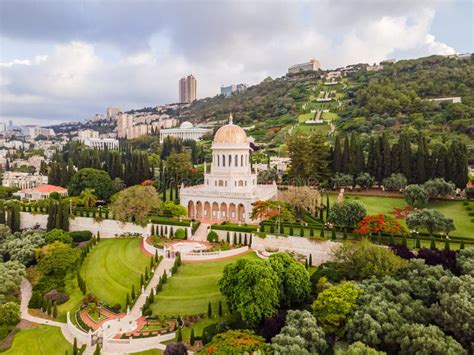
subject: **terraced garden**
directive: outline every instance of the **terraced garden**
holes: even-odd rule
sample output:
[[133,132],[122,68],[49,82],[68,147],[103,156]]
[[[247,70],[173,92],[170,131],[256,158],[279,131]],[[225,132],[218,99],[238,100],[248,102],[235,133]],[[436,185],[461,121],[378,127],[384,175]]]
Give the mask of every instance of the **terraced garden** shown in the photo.
[[192,263],[183,263],[180,267],[178,273],[171,277],[155,298],[155,302],[151,308],[154,315],[191,315],[204,314],[207,312],[208,302],[211,302],[214,313],[217,313],[219,299],[223,302],[224,308],[224,297],[220,294],[217,284],[221,276],[225,266],[240,258],[257,259],[256,253],[248,253],[244,255],[219,261]]
[[88,292],[93,294],[101,300],[110,305],[118,304],[125,305],[125,295],[130,292],[133,284],[138,292],[140,285],[140,276],[150,264],[150,258],[143,253],[140,248],[140,238],[125,238],[123,239],[112,239],[102,240],[89,254],[82,265],[81,274],[86,283]]
[[66,353],[72,353],[72,345],[68,343],[62,334],[60,328],[51,326],[42,325],[32,329],[23,330],[16,334],[10,349],[2,353],[6,355],[23,355],[38,354],[59,355],[63,355]]

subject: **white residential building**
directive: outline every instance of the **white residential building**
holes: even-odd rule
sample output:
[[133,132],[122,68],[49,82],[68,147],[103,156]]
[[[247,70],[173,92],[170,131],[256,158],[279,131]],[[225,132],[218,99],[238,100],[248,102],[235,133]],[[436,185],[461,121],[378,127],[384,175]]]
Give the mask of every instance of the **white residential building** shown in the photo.
[[320,62],[316,59],[312,59],[308,62],[294,65],[288,68],[288,74],[295,74],[308,71],[316,71],[320,69]]
[[37,187],[48,183],[48,177],[43,175],[37,174],[38,173],[32,174],[20,172],[6,171],[8,172],[4,172],[2,179],[2,185],[8,187],[15,187],[21,189],[27,189]]

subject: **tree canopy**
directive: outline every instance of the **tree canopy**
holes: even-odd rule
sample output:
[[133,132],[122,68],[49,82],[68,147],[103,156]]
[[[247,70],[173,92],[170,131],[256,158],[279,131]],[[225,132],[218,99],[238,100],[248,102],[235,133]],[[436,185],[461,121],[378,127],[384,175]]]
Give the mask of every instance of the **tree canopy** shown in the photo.
[[105,200],[109,200],[113,193],[112,179],[106,171],[90,168],[84,168],[76,172],[72,178],[70,182],[68,191],[70,196],[80,196],[83,191],[87,189],[94,190],[94,194],[100,199]]

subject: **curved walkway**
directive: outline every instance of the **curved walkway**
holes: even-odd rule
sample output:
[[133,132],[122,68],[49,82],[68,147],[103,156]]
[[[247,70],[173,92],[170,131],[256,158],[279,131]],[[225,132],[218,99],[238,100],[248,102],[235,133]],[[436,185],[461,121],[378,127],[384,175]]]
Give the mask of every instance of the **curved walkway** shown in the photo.
[[[171,340],[175,337],[174,333],[149,338],[133,339],[116,339],[117,335],[136,330],[139,325],[139,320],[142,316],[141,309],[145,303],[147,297],[157,286],[160,278],[165,271],[171,277],[171,269],[174,263],[174,259],[164,258],[160,263],[148,285],[142,292],[135,303],[132,309],[122,318],[111,319],[104,322],[99,329],[98,334],[104,337],[104,341],[102,351],[103,354],[115,354],[132,353],[152,349],[156,349],[165,350],[166,346],[160,342]],[[28,311],[28,305],[32,295],[32,285],[25,277],[21,283],[21,318],[33,323],[59,327],[68,342],[73,344],[75,336],[70,331],[67,323],[63,323],[30,315]],[[86,343],[86,350],[84,354],[88,355],[93,353],[96,347]],[[77,339],[78,343],[82,346],[84,343]]]

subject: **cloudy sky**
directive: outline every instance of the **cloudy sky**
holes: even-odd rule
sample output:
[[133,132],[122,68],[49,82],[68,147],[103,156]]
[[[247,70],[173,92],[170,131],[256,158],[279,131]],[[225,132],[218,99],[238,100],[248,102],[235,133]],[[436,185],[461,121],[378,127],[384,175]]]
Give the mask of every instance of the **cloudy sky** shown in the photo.
[[45,125],[58,122],[83,120],[97,113],[104,113],[107,106],[116,106],[126,109],[150,106],[177,101],[179,77],[193,73],[198,81],[198,97],[215,96],[222,84],[241,83],[256,84],[268,76],[277,77],[284,74],[288,66],[315,57],[319,59],[323,69],[359,62],[373,63],[388,58],[411,58],[435,54],[473,52],[474,12],[472,0],[360,0],[268,1],[258,0],[234,1],[216,0],[212,1],[78,0],[0,0],[0,121],[13,120],[16,124],[35,123]]

